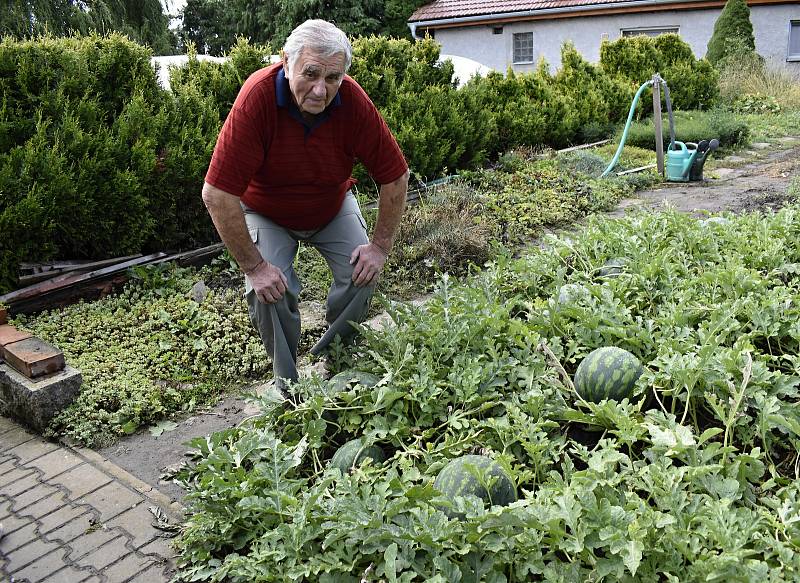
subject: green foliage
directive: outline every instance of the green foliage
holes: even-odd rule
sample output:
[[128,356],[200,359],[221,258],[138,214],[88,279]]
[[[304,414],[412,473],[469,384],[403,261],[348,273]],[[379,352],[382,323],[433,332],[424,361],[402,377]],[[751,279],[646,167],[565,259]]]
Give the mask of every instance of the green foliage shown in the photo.
[[18,39],[31,38],[45,34],[64,36],[75,33],[88,34],[94,31],[115,32],[124,34],[136,41],[148,45],[158,54],[172,54],[176,42],[168,28],[169,23],[160,0],[94,0],[88,8],[86,3],[76,0],[7,0],[5,10],[0,13],[0,37],[12,37]]
[[706,58],[712,63],[716,65],[728,58],[736,58],[746,54],[755,52],[755,41],[752,24],[750,20],[750,10],[745,0],[728,0],[715,23],[713,34],[708,43]]
[[210,401],[231,385],[267,373],[268,361],[261,342],[249,321],[246,305],[239,290],[211,290],[201,304],[192,299],[190,291],[194,282],[215,276],[211,269],[197,273],[165,266],[136,269],[132,282],[120,294],[90,303],[82,303],[60,310],[17,319],[17,324],[61,349],[72,366],[82,371],[83,385],[77,400],[54,419],[48,431],[50,435],[66,436],[92,447],[107,445],[121,436],[179,411],[187,411]]
[[[620,77],[634,86],[634,90],[658,72],[668,84],[673,107],[677,109],[704,109],[714,105],[718,96],[718,81],[719,75],[707,61],[695,59],[691,47],[676,34],[665,34],[653,38],[645,36],[622,37],[614,42],[603,41],[600,50],[600,66],[608,75]],[[642,112],[652,112],[651,101],[641,100],[641,108]]]
[[[732,149],[746,144],[750,136],[750,131],[747,123],[729,111],[722,109],[716,109],[708,112],[696,111],[680,111],[674,113],[676,140],[680,141],[697,143],[702,140],[719,139],[721,147]],[[626,145],[630,144],[642,148],[655,149],[655,131],[652,119],[632,123],[627,136]],[[669,125],[668,118],[662,120],[664,147],[668,148],[670,137],[668,129]],[[617,142],[621,139],[621,130],[615,138]]]
[[166,249],[209,242],[214,235],[199,193],[221,119],[215,100],[191,83],[178,84],[171,96],[160,89],[149,61],[150,51],[115,34],[105,37],[96,36],[16,42],[6,38],[0,45],[0,98],[5,105],[0,112],[0,191],[7,193],[0,201],[0,291],[14,288],[18,262],[47,260],[55,257],[98,258],[126,255],[154,248]]
[[182,22],[179,34],[185,47],[192,44],[200,48],[202,52],[214,55],[224,55],[233,44],[236,36],[242,36],[255,43],[270,44],[277,48],[281,48],[289,34],[295,27],[310,18],[323,18],[334,23],[351,36],[382,35],[410,40],[410,31],[406,23],[412,12],[425,3],[421,0],[390,0],[384,3],[373,0],[350,0],[334,2],[323,2],[319,0],[187,0],[182,13]]
[[[177,581],[358,581],[365,578],[404,581],[628,581],[793,580],[799,569],[796,468],[800,433],[797,313],[800,209],[791,206],[773,214],[724,217],[729,221],[702,221],[674,212],[633,215],[621,220],[590,219],[585,232],[552,238],[517,261],[503,256],[471,285],[455,286],[445,277],[424,307],[386,304],[393,322],[383,330],[363,330],[363,341],[351,355],[353,367],[379,376],[378,385],[337,390],[316,378],[299,384],[301,403],[262,400],[263,416],[247,425],[193,441],[193,464],[177,476],[188,489],[189,520],[179,539],[181,558]],[[611,344],[626,348],[647,365],[639,383],[658,394],[651,409],[607,400],[597,404],[580,402],[566,380],[592,349]],[[490,507],[472,498],[454,498],[455,521],[445,515],[446,502],[433,487],[437,474],[453,459],[476,454],[496,459],[517,486],[520,499],[506,507]],[[359,436],[386,444],[395,453],[382,465],[364,465],[345,477],[326,467],[339,445]],[[598,281],[595,274],[610,258],[626,258],[627,270],[617,278]],[[566,284],[582,285],[587,291],[560,303],[557,292]],[[588,445],[578,441],[576,425],[599,429]]]

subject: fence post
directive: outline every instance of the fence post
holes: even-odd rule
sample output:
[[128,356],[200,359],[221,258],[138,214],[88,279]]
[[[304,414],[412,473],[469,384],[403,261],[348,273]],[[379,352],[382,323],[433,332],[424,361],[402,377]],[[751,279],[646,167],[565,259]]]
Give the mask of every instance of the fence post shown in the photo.
[[661,79],[658,72],[653,77],[653,115],[655,130],[655,134],[657,162],[657,170],[663,177],[665,172],[664,163],[663,135],[662,120],[660,83]]

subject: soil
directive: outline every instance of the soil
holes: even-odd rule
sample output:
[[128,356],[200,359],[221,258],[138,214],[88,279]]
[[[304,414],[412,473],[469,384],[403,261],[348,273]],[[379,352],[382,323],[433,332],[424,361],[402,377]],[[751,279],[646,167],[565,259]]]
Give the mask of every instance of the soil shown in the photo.
[[[665,183],[654,189],[638,192],[635,198],[625,199],[608,215],[621,216],[634,209],[658,210],[668,207],[699,216],[726,211],[743,212],[760,209],[778,209],[792,198],[788,192],[792,181],[800,176],[800,138],[788,137],[769,143],[752,144],[750,150],[718,160],[710,158],[705,168],[705,181],[689,183]],[[165,431],[156,437],[148,429],[124,438],[113,446],[100,450],[102,455],[175,500],[182,502],[184,492],[176,483],[161,478],[168,470],[179,466],[188,448],[186,443],[196,437],[204,437],[216,431],[235,426],[247,417],[255,414],[259,411],[241,395],[230,395],[211,408],[180,420],[175,420],[177,427],[171,431]],[[250,390],[259,390],[265,386],[256,384]],[[319,327],[321,322],[314,322],[312,327]]]

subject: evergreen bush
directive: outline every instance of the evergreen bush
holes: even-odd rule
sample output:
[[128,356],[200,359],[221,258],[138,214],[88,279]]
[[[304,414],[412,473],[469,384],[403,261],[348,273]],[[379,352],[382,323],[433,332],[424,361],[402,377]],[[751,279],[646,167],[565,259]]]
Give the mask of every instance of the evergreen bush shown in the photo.
[[745,0],[727,0],[727,1],[715,24],[713,33],[707,46],[706,58],[713,64],[718,65],[726,58],[733,58],[750,53],[755,53],[755,41],[752,24],[750,20],[750,10]]
[[[718,97],[718,74],[706,60],[695,58],[688,44],[675,34],[665,34],[654,38],[643,36],[623,37],[613,42],[605,41],[601,44],[600,55],[600,66],[608,75],[621,77],[623,81],[631,84],[634,90],[658,72],[668,84],[673,107],[677,109],[705,109],[713,106]],[[652,100],[641,99],[639,108],[641,113],[652,113]]]

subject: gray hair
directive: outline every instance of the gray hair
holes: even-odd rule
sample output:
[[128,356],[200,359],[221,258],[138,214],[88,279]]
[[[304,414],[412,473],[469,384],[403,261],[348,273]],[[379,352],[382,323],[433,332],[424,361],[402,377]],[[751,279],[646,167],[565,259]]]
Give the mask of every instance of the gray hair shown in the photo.
[[293,68],[299,56],[305,49],[321,57],[331,57],[342,54],[345,59],[345,73],[349,68],[352,61],[352,47],[345,33],[330,22],[318,19],[314,19],[306,21],[295,28],[286,40],[283,51],[287,58],[289,67]]

